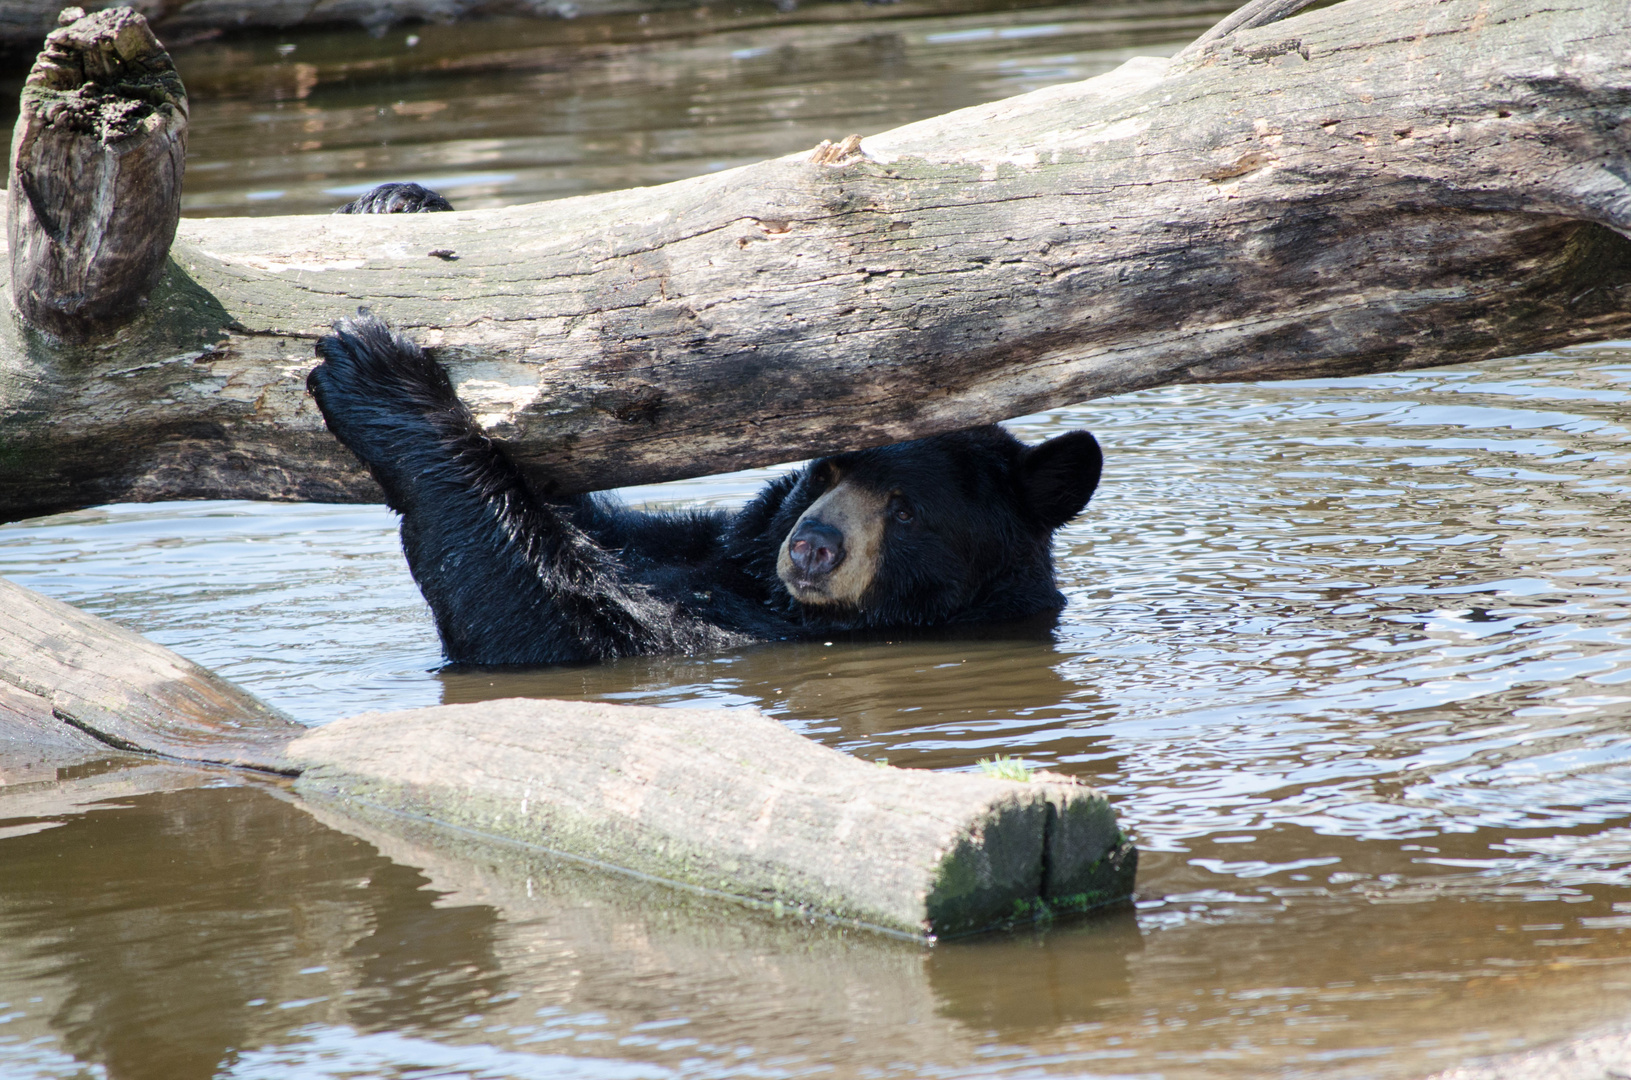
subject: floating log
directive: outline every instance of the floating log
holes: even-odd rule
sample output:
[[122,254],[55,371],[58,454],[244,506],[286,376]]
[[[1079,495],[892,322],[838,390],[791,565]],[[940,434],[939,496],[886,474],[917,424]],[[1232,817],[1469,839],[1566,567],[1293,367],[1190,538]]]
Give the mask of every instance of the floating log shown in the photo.
[[86,746],[89,738],[106,747],[207,763],[231,765],[287,773],[295,770],[283,756],[284,745],[307,730],[227,681],[147,639],[115,624],[0,578],[0,753],[7,744]]
[[0,778],[39,759],[121,751],[298,776],[295,789],[343,812],[348,804],[415,818],[736,899],[767,903],[914,936],[957,934],[1125,901],[1132,890],[1137,855],[1105,797],[1067,777],[1038,774],[1029,783],[868,764],[799,736],[752,709],[672,709],[519,699],[351,717],[312,731],[289,720],[232,684],[126,629],[0,579]]
[[1048,912],[1084,910],[1123,900],[1130,894],[1137,857],[1104,797],[1064,776],[1026,782],[873,765],[809,741],[752,709],[680,709],[509,699],[352,717],[315,730],[290,746],[288,754],[304,768],[295,790],[354,800],[733,897],[781,904],[910,935],[962,934],[1033,919]]
[[23,87],[20,114],[13,134],[7,204],[11,296],[25,322],[63,341],[86,342],[117,329],[144,306],[164,266],[179,218],[188,115],[185,92],[171,60],[140,15],[125,7],[86,15],[77,7],[62,12],[66,25],[50,34]]
[[1631,155],[1622,104],[1631,93],[1631,16],[1623,5],[1557,5],[1538,0],[1350,0],[1267,26],[1235,31],[1175,60],[1137,59],[1112,73],[870,136],[835,164],[811,164],[803,154],[654,188],[493,210],[422,215],[184,220],[151,306],[115,337],[82,347],[54,346],[0,313],[0,519],[112,501],[215,497],[343,501],[381,498],[359,464],[328,435],[304,388],[313,338],[363,304],[429,345],[488,427],[536,481],[563,493],[678,478],[889,442],[1164,383],[1346,375],[1476,360],[1631,334],[1631,184],[1609,164]]

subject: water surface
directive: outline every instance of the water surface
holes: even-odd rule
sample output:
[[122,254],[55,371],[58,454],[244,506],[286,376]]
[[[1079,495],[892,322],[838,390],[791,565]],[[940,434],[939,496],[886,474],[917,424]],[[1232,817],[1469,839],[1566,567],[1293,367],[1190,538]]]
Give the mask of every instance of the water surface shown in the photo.
[[[1631,344],[1448,369],[1342,380],[1158,389],[1014,421],[1025,440],[1089,426],[1107,448],[1104,486],[1056,545],[1068,608],[1055,627],[1029,635],[966,633],[864,643],[839,640],[518,674],[439,671],[435,636],[383,508],[205,503],[106,507],[0,527],[0,574],[138,629],[314,725],[354,712],[527,694],[660,704],[752,705],[829,746],[911,767],[962,770],[997,752],[1084,777],[1111,793],[1143,853],[1136,906],[1117,914],[930,948],[740,908],[393,824],[361,824],[247,778],[109,758],[47,773],[0,765],[0,1076],[140,1078],[934,1076],[1405,1077],[1622,1018],[1631,1004],[1631,480]],[[1134,51],[1167,51],[1209,20],[1202,7],[1154,5],[822,18],[802,26],[765,12],[595,22],[402,30],[380,39],[338,34],[198,45],[177,55],[196,98],[188,212],[321,210],[364,181],[444,177],[461,206],[487,205],[669,179],[1099,71]],[[775,469],[625,491],[636,503],[738,505]]]
[[[0,574],[134,626],[313,724],[356,711],[527,694],[663,704],[754,705],[826,744],[903,766],[957,769],[999,751],[1090,779],[1111,793],[1144,855],[1133,912],[923,951],[866,935],[796,924],[515,856],[467,863],[429,841],[329,829],[321,811],[226,777],[184,791],[126,796],[119,812],[0,815],[61,826],[0,841],[0,996],[12,1009],[0,1046],[22,1076],[79,1075],[69,1060],[102,1063],[110,1076],[959,1075],[977,1072],[1196,1076],[1403,1076],[1620,1017],[1631,1003],[1631,738],[1631,529],[1626,516],[1631,349],[1609,347],[1388,377],[1147,391],[1014,422],[1027,440],[1086,425],[1106,444],[1102,490],[1057,546],[1069,608],[1051,633],[768,646],[716,657],[650,659],[519,674],[438,671],[434,631],[401,561],[389,513],[377,508],[208,503],[104,508],[0,527]],[[624,492],[645,504],[737,503],[764,480],[751,472]]]

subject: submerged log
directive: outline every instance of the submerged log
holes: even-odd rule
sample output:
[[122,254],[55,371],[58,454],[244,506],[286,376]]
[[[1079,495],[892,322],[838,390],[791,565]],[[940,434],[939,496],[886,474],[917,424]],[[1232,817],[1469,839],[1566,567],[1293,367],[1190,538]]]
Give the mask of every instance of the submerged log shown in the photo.
[[352,717],[313,731],[291,721],[235,686],[132,632],[0,579],[0,779],[43,758],[79,757],[110,749],[299,776],[295,789],[340,810],[354,804],[416,818],[741,900],[777,904],[914,936],[957,934],[1120,902],[1131,893],[1137,856],[1104,796],[1067,778],[1038,773],[1030,783],[868,764],[803,738],[752,709],[669,709],[555,701],[511,700]]
[[378,489],[328,434],[303,388],[313,341],[333,319],[366,304],[431,347],[485,423],[535,478],[564,492],[679,478],[903,439],[1164,383],[1344,375],[1477,360],[1631,333],[1631,184],[1613,164],[1631,154],[1631,57],[1625,5],[1554,5],[1541,0],[1351,0],[1271,25],[1234,32],[1176,60],[1136,59],[1115,72],[870,136],[828,165],[798,155],[660,187],[502,209],[444,214],[184,221],[150,308],[112,338],[73,348],[0,316],[0,517],[13,518],[108,501],[214,497],[377,501]]
[[91,739],[107,748],[284,773],[295,771],[282,754],[287,743],[307,730],[227,681],[127,629],[0,578],[0,754],[8,744],[89,748]]

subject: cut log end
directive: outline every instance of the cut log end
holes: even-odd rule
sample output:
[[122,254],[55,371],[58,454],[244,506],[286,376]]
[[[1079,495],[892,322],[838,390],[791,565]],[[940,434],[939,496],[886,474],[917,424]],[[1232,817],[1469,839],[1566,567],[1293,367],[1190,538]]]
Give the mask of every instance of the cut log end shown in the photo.
[[958,936],[1123,902],[1131,895],[1136,857],[1104,795],[1062,776],[1025,782],[876,766],[811,742],[752,710],[697,710],[514,699],[353,717],[316,729],[288,746],[288,757],[302,768],[295,790],[341,811],[349,804],[386,811],[719,895],[787,906],[815,915],[919,938]]
[[66,341],[83,343],[115,329],[140,311],[161,274],[179,219],[188,117],[185,90],[170,58],[140,14],[128,8],[113,8],[78,18],[50,34],[25,83],[13,142],[7,212],[12,297],[26,324]]

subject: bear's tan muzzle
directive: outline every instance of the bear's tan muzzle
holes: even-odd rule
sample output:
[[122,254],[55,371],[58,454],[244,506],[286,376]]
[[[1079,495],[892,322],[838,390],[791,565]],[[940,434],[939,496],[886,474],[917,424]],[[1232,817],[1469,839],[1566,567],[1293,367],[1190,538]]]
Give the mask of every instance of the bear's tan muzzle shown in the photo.
[[816,606],[858,606],[875,578],[881,551],[888,495],[843,481],[812,504],[797,520],[778,550],[777,574],[790,594],[800,603]]

